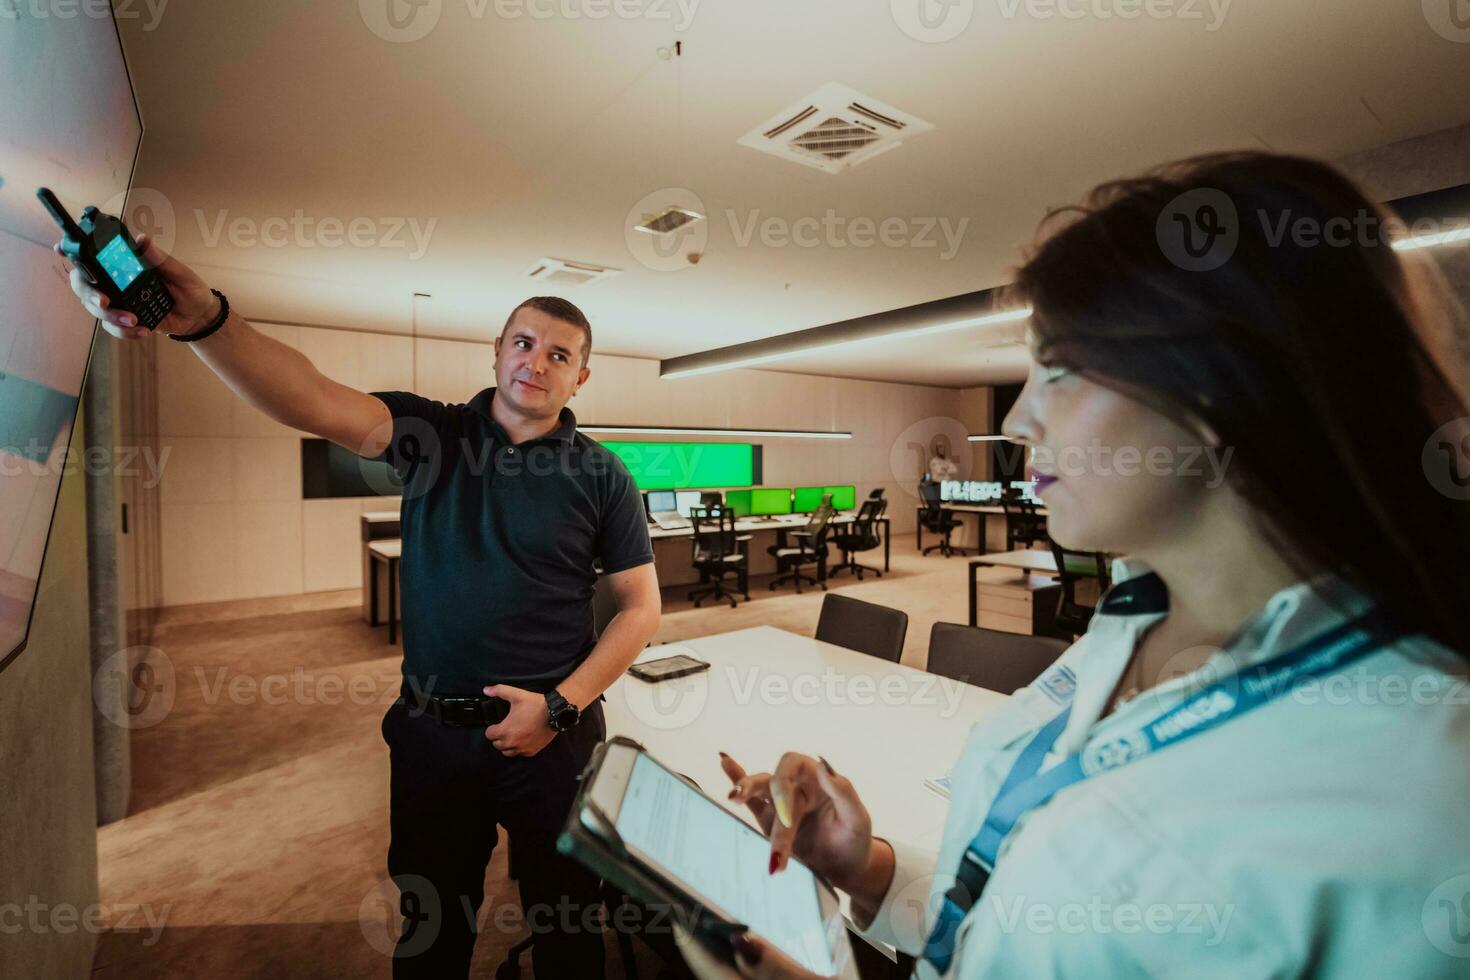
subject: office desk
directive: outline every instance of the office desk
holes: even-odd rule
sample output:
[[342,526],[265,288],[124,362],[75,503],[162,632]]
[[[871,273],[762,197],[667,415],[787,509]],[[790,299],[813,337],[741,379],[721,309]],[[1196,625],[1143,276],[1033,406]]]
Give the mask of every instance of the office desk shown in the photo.
[[401,535],[400,514],[398,510],[363,512],[360,517],[362,549],[361,559],[362,569],[362,617],[372,625],[376,625],[370,612],[373,590],[384,587],[375,579],[383,567],[374,563],[367,547],[374,540],[400,539]]
[[838,772],[852,780],[872,815],[875,834],[937,851],[949,802],[923,786],[925,779],[945,774],[958,758],[971,726],[1008,700],[1008,696],[896,664],[765,625],[646,649],[640,661],[672,655],[684,647],[712,666],[698,674],[650,685],[625,674],[606,691],[607,732],[635,738],[663,763],[695,780],[712,798],[749,819],[748,812],[727,803],[728,781],[719,766],[718,752],[726,751],[750,772],[771,771],[786,750],[824,756]]
[[[943,503],[941,509],[958,515],[971,514],[977,517],[977,547],[982,548],[987,546],[986,522],[988,517],[999,516],[1003,518],[1005,509],[999,504]],[[925,508],[921,503],[916,510],[916,550],[922,555],[923,515]],[[1037,513],[1044,518],[1047,514],[1046,508],[1038,508]]]
[[371,541],[367,547],[369,558],[373,565],[373,574],[371,578],[369,622],[376,627],[379,618],[376,567],[381,564],[386,570],[388,617],[388,644],[397,643],[398,603],[397,591],[399,565],[401,557],[401,538]]
[[[398,541],[402,532],[398,511],[366,512],[361,517],[363,549],[363,618],[374,626],[378,625],[378,596],[382,591],[397,590],[397,581],[381,582],[390,570],[386,557],[373,555],[372,544],[382,541]],[[796,530],[806,525],[807,517],[802,515],[788,520],[762,521],[749,518],[737,519],[736,534],[747,535],[762,531]],[[692,537],[692,528],[665,530],[653,526],[649,528],[650,537],[655,543],[672,539],[688,539]],[[891,525],[887,516],[876,520],[882,529],[884,559],[883,568],[886,573],[890,567],[890,551]],[[680,576],[677,568],[661,576],[661,585],[669,586],[689,584],[678,580]],[[846,524],[855,521],[855,514],[841,514],[829,521],[829,526]],[[396,634],[396,622],[390,624],[390,634]],[[747,576],[751,571],[751,559],[747,558]],[[762,550],[756,557],[768,561]],[[397,557],[390,569],[396,571]]]
[[[968,567],[968,589],[970,625],[978,625],[977,579],[977,570],[983,567],[998,567],[1018,570],[1028,575],[1033,573],[1054,576],[1058,573],[1054,555],[1050,550],[1021,549],[1013,551],[985,554],[971,560]],[[1080,560],[1076,563],[1069,562],[1068,569],[1075,574],[1096,577],[1096,565],[1090,560]]]
[[[792,531],[804,527],[808,520],[807,515],[794,515],[771,521],[764,521],[753,518],[736,518],[735,533],[747,535],[763,531]],[[674,539],[688,539],[693,537],[692,527],[667,530],[651,525],[648,531],[657,551],[658,542]],[[881,525],[884,557],[883,569],[886,573],[890,568],[890,555],[891,523],[889,518],[883,517],[875,519],[875,524]],[[829,520],[829,527],[852,523],[856,520],[856,513],[842,513]],[[678,580],[680,576],[676,573],[665,574],[660,573],[660,583],[664,586],[691,584]],[[756,574],[766,573],[761,569],[749,569]],[[836,549],[829,539],[828,546],[831,551]],[[748,569],[753,559],[747,557]]]

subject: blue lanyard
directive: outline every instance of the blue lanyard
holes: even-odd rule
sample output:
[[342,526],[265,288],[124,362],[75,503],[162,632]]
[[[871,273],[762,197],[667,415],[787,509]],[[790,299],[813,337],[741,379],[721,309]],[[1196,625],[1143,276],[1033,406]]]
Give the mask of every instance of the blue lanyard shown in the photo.
[[979,831],[968,845],[956,874],[956,883],[947,893],[922,956],[942,975],[952,963],[958,927],[980,896],[996,860],[1002,841],[1023,815],[1050,800],[1060,790],[1217,727],[1291,691],[1302,680],[1320,676],[1352,662],[1379,648],[1378,636],[1384,622],[1376,612],[1345,622],[1286,652],[1198,692],[1135,731],[1087,747],[1038,776],[1043,761],[1067,725],[1071,710],[1070,704],[1031,738],[1004,780]]

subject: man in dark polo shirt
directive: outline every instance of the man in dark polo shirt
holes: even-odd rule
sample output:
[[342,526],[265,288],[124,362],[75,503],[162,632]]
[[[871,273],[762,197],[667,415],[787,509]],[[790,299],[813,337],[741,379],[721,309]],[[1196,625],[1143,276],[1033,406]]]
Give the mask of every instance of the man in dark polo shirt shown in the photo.
[[[587,379],[591,329],[579,309],[562,299],[538,296],[515,309],[496,345],[496,387],[483,390],[464,405],[447,405],[405,392],[375,392],[392,416],[391,440],[381,454],[402,477],[402,581],[404,698],[385,715],[382,732],[390,747],[392,776],[389,869],[402,894],[405,924],[395,956],[394,976],[466,976],[497,823],[507,828],[538,978],[603,977],[603,944],[596,916],[597,880],[554,850],[591,748],[606,735],[598,700],[658,629],[659,597],[643,504],[631,475],[612,453],[579,432],[566,402]],[[592,629],[593,562],[599,563],[619,609],[599,640]]]
[[[523,906],[535,937],[534,967],[541,980],[603,976],[602,936],[587,927],[596,902],[596,881],[554,852],[554,840],[569,810],[578,774],[605,731],[598,699],[637,656],[659,627],[660,599],[640,496],[626,468],[597,443],[579,434],[566,403],[587,380],[592,332],[583,313],[563,299],[535,297],[513,311],[496,345],[496,384],[463,405],[447,405],[404,392],[367,394],[326,377],[300,352],[260,332],[194,272],[143,235],[137,239],[147,264],[159,271],[175,300],[173,311],[152,331],[127,312],[114,309],[78,267],[71,272],[71,288],[109,334],[123,341],[145,341],[160,333],[181,342],[246,402],[283,425],[318,435],[364,457],[390,460],[403,478],[404,696],[382,720],[392,767],[390,871],[401,891],[406,923],[394,956],[394,976],[463,977],[468,973],[486,868],[501,824],[509,830]],[[591,607],[597,560],[618,611],[599,637],[594,638]]]

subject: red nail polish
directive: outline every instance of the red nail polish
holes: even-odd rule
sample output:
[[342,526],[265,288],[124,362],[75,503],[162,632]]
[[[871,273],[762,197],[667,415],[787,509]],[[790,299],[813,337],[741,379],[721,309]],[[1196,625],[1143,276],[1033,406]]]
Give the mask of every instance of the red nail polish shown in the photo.
[[779,853],[773,851],[770,856],[768,874],[773,875],[777,870],[779,862]]

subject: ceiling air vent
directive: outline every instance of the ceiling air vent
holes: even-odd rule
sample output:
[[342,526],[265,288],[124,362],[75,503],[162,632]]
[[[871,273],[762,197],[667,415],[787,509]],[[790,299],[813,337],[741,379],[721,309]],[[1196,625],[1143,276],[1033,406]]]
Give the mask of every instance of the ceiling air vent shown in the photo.
[[878,100],[836,83],[829,83],[752,130],[736,142],[743,145],[831,173],[838,173],[894,148],[906,140],[933,129],[932,125]]
[[636,230],[660,236],[669,234],[684,226],[704,219],[705,216],[695,211],[676,206],[670,206],[648,216],[633,226]]
[[580,285],[592,283],[618,274],[621,270],[588,263],[552,258],[540,258],[528,273],[531,278],[558,285]]

